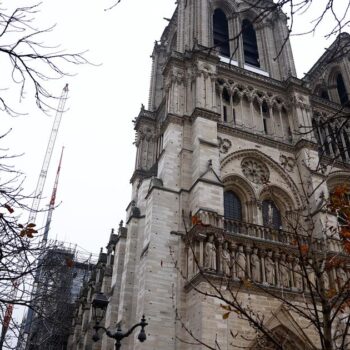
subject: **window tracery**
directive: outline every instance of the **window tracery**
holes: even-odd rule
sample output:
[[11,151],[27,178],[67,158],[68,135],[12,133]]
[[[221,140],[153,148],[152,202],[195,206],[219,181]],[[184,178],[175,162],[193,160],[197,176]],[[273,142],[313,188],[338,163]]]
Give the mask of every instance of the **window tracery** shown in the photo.
[[242,207],[241,202],[239,198],[234,191],[226,191],[224,194],[224,217],[228,219],[237,220],[242,220]]
[[248,180],[252,182],[257,184],[261,184],[266,183],[269,179],[269,171],[267,167],[262,163],[252,158],[244,158],[241,164],[242,171]]

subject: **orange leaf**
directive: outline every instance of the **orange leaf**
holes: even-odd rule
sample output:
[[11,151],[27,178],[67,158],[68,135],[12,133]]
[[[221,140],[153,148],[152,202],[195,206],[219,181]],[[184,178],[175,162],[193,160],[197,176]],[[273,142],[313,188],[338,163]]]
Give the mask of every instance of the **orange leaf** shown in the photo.
[[66,258],[66,264],[68,268],[72,268],[74,264],[74,261],[72,259],[68,258]]
[[300,246],[300,250],[303,255],[306,255],[308,253],[309,249],[308,245],[307,244],[303,244],[301,245]]
[[348,253],[350,253],[350,241],[346,240],[345,242],[344,240],[343,247],[344,245],[344,250]]
[[199,219],[197,215],[193,215],[195,216],[192,216],[192,223],[193,225],[200,224],[201,222],[200,217]]

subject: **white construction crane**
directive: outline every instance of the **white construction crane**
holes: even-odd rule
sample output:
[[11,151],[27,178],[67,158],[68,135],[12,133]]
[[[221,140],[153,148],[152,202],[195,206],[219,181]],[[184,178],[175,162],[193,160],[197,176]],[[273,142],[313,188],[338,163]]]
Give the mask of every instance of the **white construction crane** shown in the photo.
[[64,111],[64,107],[67,99],[68,91],[68,84],[66,84],[62,92],[53,125],[42,167],[37,184],[33,199],[31,210],[29,216],[28,223],[35,223],[36,218],[39,208],[40,202],[44,187],[51,158],[53,151],[58,131],[61,121],[62,115]]

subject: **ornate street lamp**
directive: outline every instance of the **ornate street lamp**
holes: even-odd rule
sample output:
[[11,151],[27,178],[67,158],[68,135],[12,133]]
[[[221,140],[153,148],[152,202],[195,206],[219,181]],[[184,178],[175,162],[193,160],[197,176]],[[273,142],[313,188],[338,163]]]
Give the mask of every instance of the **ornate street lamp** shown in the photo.
[[138,340],[143,343],[146,339],[145,326],[149,325],[146,321],[145,316],[143,315],[140,322],[131,327],[127,332],[123,332],[119,324],[115,332],[110,331],[104,327],[98,324],[103,320],[108,304],[108,300],[106,296],[102,293],[96,293],[93,298],[92,303],[93,312],[93,316],[95,320],[95,325],[94,327],[95,333],[92,338],[96,343],[100,338],[97,332],[101,329],[105,332],[108,337],[115,339],[115,349],[117,350],[121,349],[121,340],[124,338],[129,336],[139,325],[141,329],[138,335]]

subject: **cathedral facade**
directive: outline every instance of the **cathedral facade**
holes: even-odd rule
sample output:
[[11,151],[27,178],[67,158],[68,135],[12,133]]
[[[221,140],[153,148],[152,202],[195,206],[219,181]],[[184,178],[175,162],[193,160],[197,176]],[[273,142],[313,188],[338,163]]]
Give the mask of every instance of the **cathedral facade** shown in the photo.
[[[289,226],[300,219],[300,212],[317,209],[320,199],[327,198],[338,184],[350,183],[350,145],[349,126],[336,121],[324,127],[324,121],[347,110],[350,88],[350,64],[346,55],[329,60],[333,46],[316,63],[303,79],[297,79],[292,51],[288,38],[287,18],[282,12],[274,12],[259,20],[259,10],[240,0],[179,0],[177,9],[154,48],[149,103],[134,120],[137,153],[134,172],[131,177],[132,199],[128,206],[125,224],[121,223],[118,232],[111,234],[106,253],[102,254],[94,278],[81,294],[70,342],[71,349],[113,349],[114,340],[104,336],[101,341],[93,343],[91,299],[96,291],[101,291],[110,298],[104,325],[113,328],[118,322],[127,330],[145,315],[148,323],[146,328],[147,340],[141,344],[137,339],[137,332],[122,341],[122,348],[143,350],[204,349],[203,342],[216,349],[265,348],[256,339],[257,329],[236,311],[223,318],[227,309],[222,305],[225,298],[237,296],[244,306],[263,316],[267,328],[280,339],[286,339],[286,348],[307,349],[320,348],[319,338],[316,332],[303,317],[287,308],[281,299],[270,296],[269,290],[295,303],[305,303],[308,285],[299,273],[299,258],[293,255],[294,234]],[[337,217],[321,209],[315,216],[314,229],[320,241],[330,225],[337,225]],[[335,267],[325,274],[328,284],[338,291],[348,276],[347,267]],[[342,254],[342,245],[335,239],[330,251]],[[222,284],[226,288],[221,299],[211,297]],[[344,34],[335,42],[350,41],[348,35]]]

